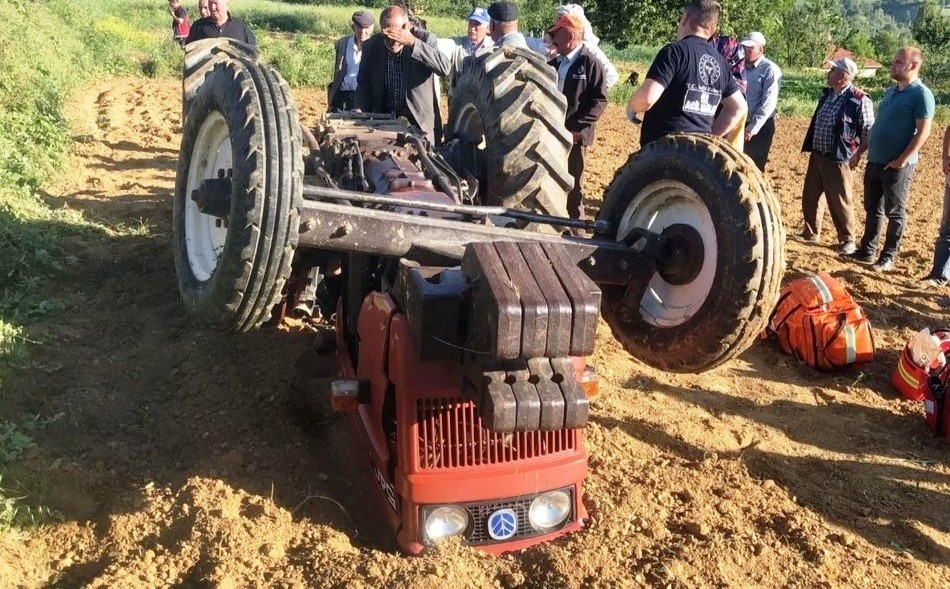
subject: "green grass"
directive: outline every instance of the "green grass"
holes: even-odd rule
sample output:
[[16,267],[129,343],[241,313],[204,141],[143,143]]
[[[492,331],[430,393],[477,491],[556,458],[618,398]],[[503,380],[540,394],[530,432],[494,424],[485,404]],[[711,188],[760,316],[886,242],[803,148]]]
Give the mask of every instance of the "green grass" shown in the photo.
[[[50,209],[40,196],[40,187],[53,175],[70,140],[62,113],[63,100],[74,87],[102,75],[177,76],[182,65],[182,53],[170,39],[170,20],[165,3],[157,0],[0,0],[0,22],[30,22],[30,35],[24,35],[9,27],[0,28],[0,252],[0,351],[0,363],[22,366],[26,358],[24,326],[28,318],[54,310],[43,293],[45,281],[62,269],[65,254],[59,244],[63,235],[79,232],[107,235],[142,235],[143,227],[107,227],[76,212]],[[332,40],[349,32],[349,18],[359,5],[337,6],[287,3],[265,0],[242,0],[234,9],[256,33],[265,59],[275,65],[292,86],[325,86],[329,83],[332,58]],[[465,24],[462,18],[426,15],[430,27],[442,35],[462,34]]]
[[[28,529],[59,518],[60,517],[46,506],[31,505],[23,501],[28,497],[25,493],[8,487],[4,484],[3,475],[0,473],[0,532]],[[18,422],[0,421],[0,470],[4,470],[11,464],[17,461],[29,450],[34,447],[33,434],[37,429],[44,426],[46,422],[37,415],[27,415]]]

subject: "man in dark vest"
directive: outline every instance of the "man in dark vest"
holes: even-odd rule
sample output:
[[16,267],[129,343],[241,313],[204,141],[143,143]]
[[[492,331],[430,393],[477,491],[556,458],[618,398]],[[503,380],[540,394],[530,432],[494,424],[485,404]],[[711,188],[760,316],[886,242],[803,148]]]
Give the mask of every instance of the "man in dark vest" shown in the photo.
[[817,242],[820,234],[824,205],[821,198],[824,193],[837,234],[839,252],[846,256],[856,251],[853,201],[852,174],[867,146],[867,135],[874,122],[873,107],[869,96],[851,83],[858,70],[854,60],[843,58],[834,61],[827,77],[827,87],[820,98],[806,135],[802,150],[810,153],[802,194],[804,229],[796,238],[806,242]]
[[585,219],[582,186],[586,149],[593,142],[596,123],[605,110],[607,102],[606,85],[604,68],[587,47],[583,44],[584,24],[575,14],[564,14],[547,31],[558,54],[557,58],[549,62],[558,72],[558,87],[567,99],[565,127],[572,135],[573,145],[568,158],[568,169],[574,178],[574,188],[568,193],[567,208],[571,218]]

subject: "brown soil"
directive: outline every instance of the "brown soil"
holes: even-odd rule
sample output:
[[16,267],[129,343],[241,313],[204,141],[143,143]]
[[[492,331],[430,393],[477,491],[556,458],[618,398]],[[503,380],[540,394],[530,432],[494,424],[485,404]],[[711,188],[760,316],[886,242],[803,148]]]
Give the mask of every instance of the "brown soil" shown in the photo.
[[[946,587],[950,573],[950,446],[933,439],[923,426],[921,406],[900,400],[887,382],[898,352],[915,329],[945,324],[933,294],[914,291],[915,280],[927,271],[938,220],[943,180],[937,168],[940,128],[927,146],[913,187],[911,216],[899,269],[883,277],[838,260],[830,247],[789,244],[789,272],[826,269],[847,284],[873,321],[879,350],[874,363],[852,372],[821,375],[780,354],[771,341],[760,342],[736,361],[709,374],[680,376],[656,372],[631,359],[602,327],[592,362],[601,374],[601,394],[593,401],[586,503],[593,517],[583,532],[501,559],[452,544],[416,559],[395,552],[390,534],[379,521],[359,454],[349,448],[339,418],[304,421],[287,400],[310,380],[333,375],[333,361],[312,352],[312,332],[292,323],[242,336],[221,336],[191,328],[179,303],[169,243],[171,203],[179,137],[179,84],[172,80],[111,79],[77,92],[71,104],[73,132],[80,140],[61,179],[48,188],[52,205],[73,208],[104,224],[147,225],[147,236],[81,235],[70,238],[68,248],[76,260],[59,274],[49,295],[67,301],[70,311],[34,323],[28,336],[37,342],[29,368],[6,377],[3,417],[35,412],[51,421],[36,434],[37,447],[5,476],[2,484],[29,490],[27,502],[54,507],[64,519],[29,533],[0,535],[0,587],[411,587],[448,589],[464,587]],[[799,194],[806,161],[799,149],[807,121],[780,120],[769,175],[782,199],[788,231],[800,229]],[[638,140],[638,131],[614,105],[608,109],[591,152],[588,194],[599,195]],[[322,107],[322,91],[297,92],[305,120],[313,123]]]

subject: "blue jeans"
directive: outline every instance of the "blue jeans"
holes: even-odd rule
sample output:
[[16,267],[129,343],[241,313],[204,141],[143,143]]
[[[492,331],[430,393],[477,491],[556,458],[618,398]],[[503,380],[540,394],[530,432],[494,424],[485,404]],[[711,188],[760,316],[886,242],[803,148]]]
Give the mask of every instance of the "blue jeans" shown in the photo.
[[866,215],[864,233],[859,251],[868,254],[875,254],[881,231],[886,217],[887,225],[883,248],[879,260],[894,260],[898,252],[906,219],[906,210],[910,185],[915,173],[916,164],[909,164],[900,169],[886,168],[886,164],[881,164],[868,162],[865,169],[864,180],[864,204]]
[[943,209],[938,238],[935,243],[933,267],[928,278],[943,282],[950,280],[950,183],[945,188],[943,203]]

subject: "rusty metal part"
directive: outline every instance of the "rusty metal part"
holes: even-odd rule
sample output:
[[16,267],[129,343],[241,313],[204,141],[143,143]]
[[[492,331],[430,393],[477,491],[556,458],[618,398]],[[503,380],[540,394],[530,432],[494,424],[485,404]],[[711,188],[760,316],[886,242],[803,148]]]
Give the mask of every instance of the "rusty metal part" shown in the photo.
[[545,356],[581,356],[593,352],[601,293],[599,288],[570,261],[562,245],[550,243],[487,243],[469,244],[461,264],[461,270],[472,287],[472,306],[469,316],[477,319],[470,323],[467,331],[466,348],[491,360],[504,360]]
[[464,313],[464,301],[468,291],[468,285],[459,268],[423,267],[406,260],[401,260],[393,290],[394,298],[398,301],[401,312],[406,315],[418,345],[420,359],[424,361],[443,360],[457,360],[461,358],[463,341],[462,324]]
[[517,431],[572,429],[585,427],[588,420],[589,402],[582,388],[575,378],[573,361],[568,357],[559,357],[512,361],[485,366],[478,363],[470,363],[463,366],[463,391],[477,406],[486,428],[494,432],[507,433]]
[[[549,224],[588,230],[600,234],[606,234],[610,225],[604,220],[583,220],[551,216],[498,206],[478,206],[455,204],[447,204],[436,200],[428,201],[413,200],[394,196],[379,196],[394,191],[390,190],[374,194],[328,188],[304,184],[303,193],[304,197],[311,200],[324,199],[364,203],[453,213],[473,218],[503,217],[541,224]],[[421,179],[425,176],[417,176]]]
[[[454,203],[461,203],[466,191],[460,178],[444,160],[430,149],[426,141],[419,136],[420,132],[404,118],[395,119],[390,115],[371,113],[346,113],[345,117],[339,113],[325,115],[318,129],[319,141],[326,160],[343,161],[352,160],[366,163],[368,168],[373,160],[378,164],[385,160],[391,160],[383,165],[383,169],[397,169],[419,182],[429,182],[428,190],[435,191],[435,186]],[[400,189],[380,181],[380,176],[369,171],[366,175],[376,193],[388,194]],[[420,186],[410,186],[416,190]]]
[[388,211],[363,208],[327,202],[305,201],[300,213],[299,247],[361,253],[380,256],[404,257],[425,264],[434,258],[461,261],[466,245],[478,242],[526,241],[563,244],[571,260],[598,285],[626,285],[634,272],[648,271],[652,276],[663,256],[662,248],[645,249],[650,240],[643,240],[632,245],[606,240],[565,237],[526,231]]
[[217,179],[209,179],[203,180],[197,189],[193,191],[190,197],[196,204],[200,212],[227,221],[230,215],[232,184],[231,177],[222,177]]

